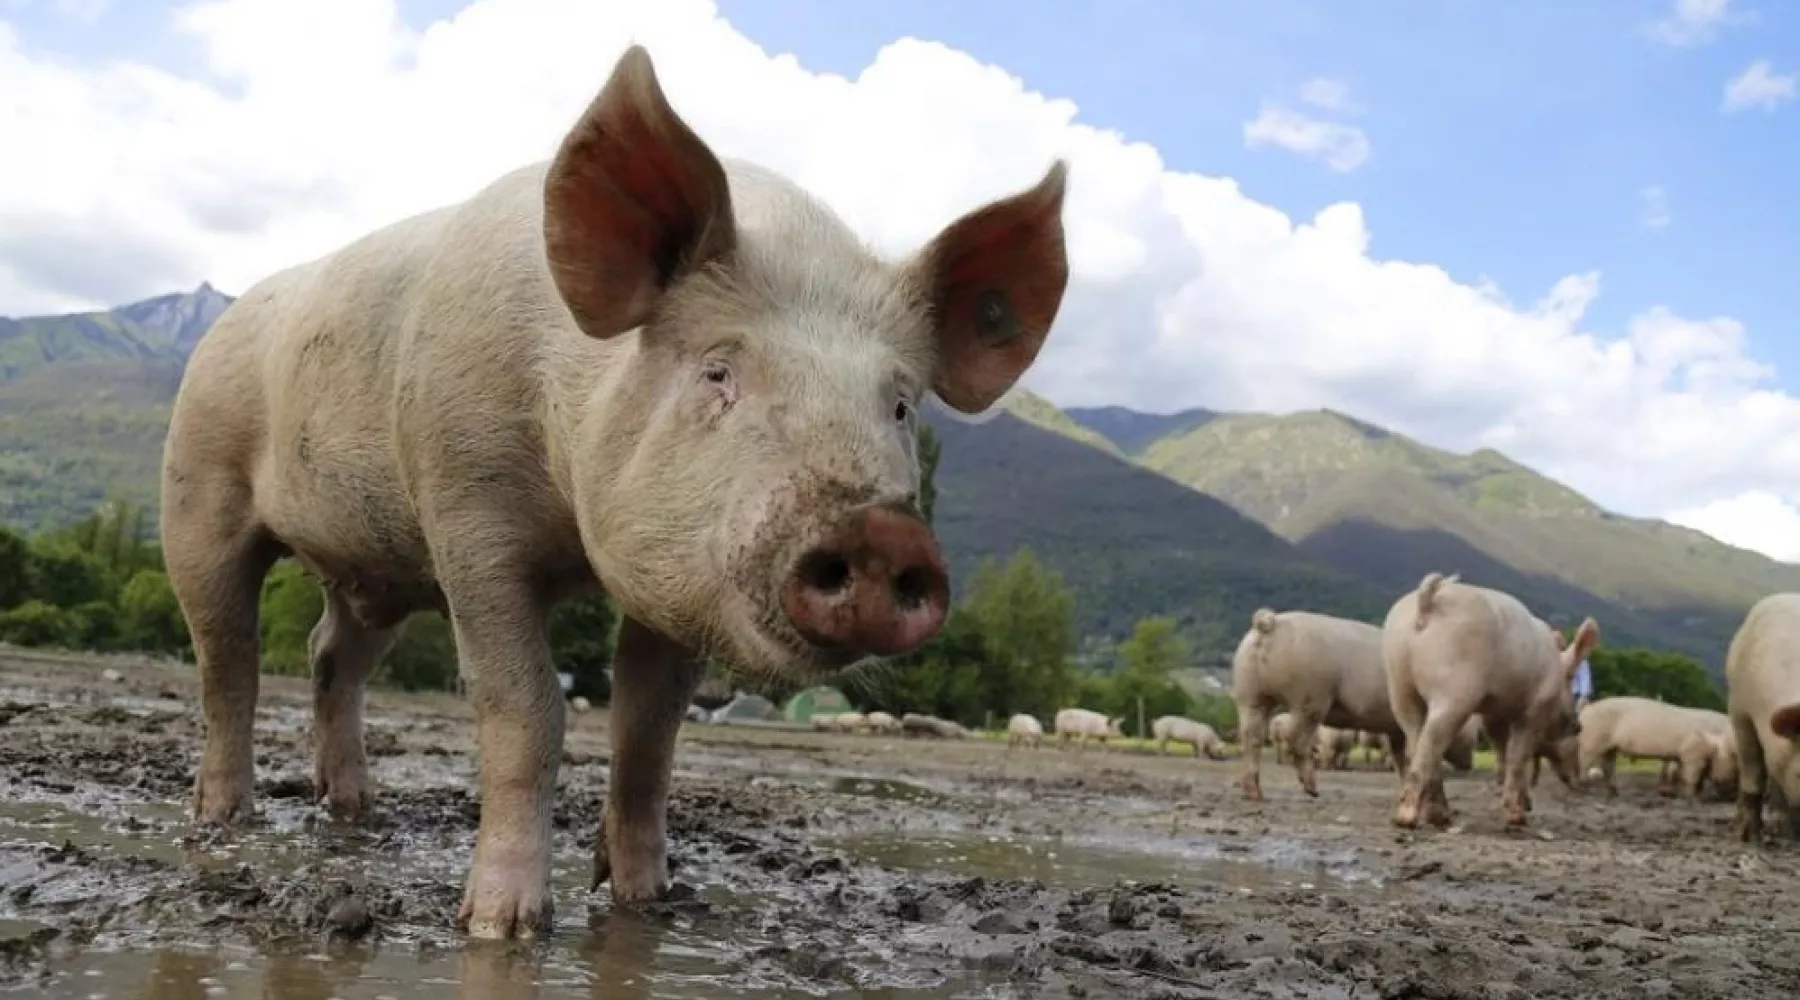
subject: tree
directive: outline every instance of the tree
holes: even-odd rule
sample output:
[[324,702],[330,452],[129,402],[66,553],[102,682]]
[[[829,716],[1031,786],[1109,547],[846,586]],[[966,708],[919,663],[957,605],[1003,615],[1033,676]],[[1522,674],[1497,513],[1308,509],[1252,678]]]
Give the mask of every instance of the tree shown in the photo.
[[184,652],[190,644],[188,628],[166,575],[160,570],[142,569],[133,574],[121,591],[119,597],[120,639],[127,645],[140,650],[177,654]]
[[26,539],[4,527],[0,527],[0,610],[14,607],[26,601],[32,594],[32,554],[30,546]]
[[618,617],[608,597],[603,594],[594,594],[561,603],[553,612],[550,621],[550,642],[556,670],[572,674],[571,696],[583,696],[596,705],[610,700],[610,683],[608,672],[615,647]]
[[453,690],[458,671],[458,661],[452,627],[445,616],[435,611],[414,613],[404,622],[393,646],[377,668],[374,680],[410,691],[425,690]]
[[1596,697],[1627,695],[1654,698],[1674,704],[1722,711],[1725,707],[1725,697],[1699,662],[1682,654],[1631,648],[1598,647],[1592,651],[1589,658]]
[[941,444],[934,430],[929,425],[920,423],[917,436],[919,464],[921,474],[918,503],[921,516],[927,525],[932,525],[936,498],[935,475],[941,452]]
[[[1120,669],[1112,678],[1087,686],[1086,694],[1099,700],[1108,714],[1124,718],[1126,731],[1140,738],[1147,738],[1150,722],[1162,715],[1188,715],[1192,699],[1169,675],[1188,662],[1190,655],[1187,645],[1178,634],[1175,620],[1166,616],[1151,616],[1138,621],[1130,637],[1119,645]],[[1141,729],[1138,708],[1141,698],[1143,708]]]
[[983,637],[989,660],[981,679],[983,705],[997,713],[1028,712],[1042,716],[1063,708],[1076,683],[1068,660],[1075,646],[1072,593],[1059,574],[1040,563],[1029,548],[1021,548],[1003,569],[987,559],[977,569],[966,604]]
[[270,673],[304,676],[310,673],[308,642],[312,630],[323,614],[324,602],[322,587],[295,562],[286,560],[276,564],[265,580],[261,596],[260,623],[263,669]]
[[70,647],[79,646],[81,626],[71,611],[37,599],[31,599],[0,613],[0,641],[26,646]]

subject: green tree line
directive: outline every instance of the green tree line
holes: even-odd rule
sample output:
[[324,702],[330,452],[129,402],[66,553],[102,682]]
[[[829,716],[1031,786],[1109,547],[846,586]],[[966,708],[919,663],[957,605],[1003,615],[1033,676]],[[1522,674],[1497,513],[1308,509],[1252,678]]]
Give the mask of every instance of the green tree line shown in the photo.
[[[1187,715],[1228,733],[1236,724],[1236,708],[1224,690],[1191,690],[1177,681],[1178,673],[1201,664],[1171,616],[1145,616],[1117,646],[1082,649],[1072,588],[1027,547],[1003,563],[989,558],[977,567],[938,635],[913,653],[858,670],[843,685],[863,709],[928,713],[974,726],[1004,724],[1013,713],[1030,713],[1047,724],[1061,707],[1080,706],[1121,718],[1128,734],[1143,735],[1139,724],[1165,714]],[[115,500],[74,525],[25,537],[0,527],[0,641],[29,646],[140,651],[192,659],[191,642],[143,508]],[[1700,663],[1679,653],[1601,647],[1590,658],[1597,695],[1637,694],[1682,704],[1722,709],[1724,696]],[[308,672],[307,639],[323,610],[322,588],[289,559],[269,573],[261,594],[262,670],[302,676]],[[573,677],[573,693],[603,704],[610,694],[609,671],[620,616],[607,598],[596,596],[564,603],[553,613],[550,631],[555,666]],[[455,688],[457,664],[451,628],[441,614],[421,613],[408,620],[372,682],[411,690]],[[928,426],[920,428],[921,514],[931,520],[939,444]],[[1218,621],[1218,629],[1240,633],[1248,624]],[[744,688],[758,689],[757,683],[730,679]]]

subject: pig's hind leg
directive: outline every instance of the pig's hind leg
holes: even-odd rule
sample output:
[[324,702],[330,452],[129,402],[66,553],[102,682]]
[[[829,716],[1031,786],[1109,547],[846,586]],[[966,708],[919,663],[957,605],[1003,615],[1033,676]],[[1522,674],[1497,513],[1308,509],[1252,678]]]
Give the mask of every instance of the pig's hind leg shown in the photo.
[[360,820],[371,803],[363,727],[364,690],[368,678],[395,640],[397,628],[371,628],[356,619],[337,586],[327,586],[325,610],[309,638],[315,717],[315,795],[333,817],[346,821]]

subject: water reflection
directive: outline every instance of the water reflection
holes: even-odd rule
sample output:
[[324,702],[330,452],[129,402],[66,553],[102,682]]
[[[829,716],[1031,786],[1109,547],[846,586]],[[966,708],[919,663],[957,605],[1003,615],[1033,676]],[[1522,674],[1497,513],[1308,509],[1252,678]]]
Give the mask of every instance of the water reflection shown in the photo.
[[651,996],[651,977],[668,930],[667,926],[629,910],[614,910],[603,915],[596,915],[591,924],[593,933],[583,951],[591,962],[594,972],[591,1000],[645,1000]]
[[144,980],[141,992],[137,993],[138,1000],[190,1000],[208,995],[208,989],[216,989],[219,974],[226,964],[223,957],[215,953],[179,951],[162,951],[155,955],[149,975]]
[[459,950],[456,963],[457,975],[456,1000],[538,1000],[540,993],[539,979],[544,963],[538,951],[529,944],[480,941],[470,941]]

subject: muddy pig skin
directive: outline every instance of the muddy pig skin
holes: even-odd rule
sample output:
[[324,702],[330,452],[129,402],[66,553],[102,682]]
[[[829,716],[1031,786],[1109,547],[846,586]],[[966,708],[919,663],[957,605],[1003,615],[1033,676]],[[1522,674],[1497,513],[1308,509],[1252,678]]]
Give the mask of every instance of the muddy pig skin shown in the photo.
[[1044,733],[1043,727],[1037,718],[1029,714],[1020,713],[1012,716],[1009,721],[1007,730],[1009,747],[1025,743],[1034,749],[1041,744]]
[[315,793],[332,814],[354,821],[369,809],[371,789],[362,738],[363,685],[410,612],[433,608],[448,615],[476,720],[481,816],[458,919],[475,938],[533,936],[549,928],[552,800],[565,724],[546,635],[548,614],[564,598],[605,589],[622,609],[611,708],[611,768],[593,874],[619,904],[660,898],[668,888],[666,814],[675,734],[707,661],[799,684],[827,680],[854,663],[913,650],[940,630],[951,594],[943,557],[918,511],[917,414],[931,396],[967,415],[988,411],[1034,362],[1059,310],[1069,274],[1061,220],[1067,167],[1055,161],[1035,185],[969,211],[904,260],[881,259],[826,206],[782,176],[750,163],[720,160],[669,105],[645,49],[630,46],[548,161],[513,170],[462,202],[398,221],[323,257],[263,278],[227,309],[195,348],[174,405],[162,467],[161,532],[170,580],[194,639],[205,732],[191,806],[198,822],[234,824],[252,813],[259,582],[287,554],[324,582],[327,606],[309,642],[315,693]]
[[1169,715],[1157,718],[1152,724],[1152,737],[1158,741],[1158,753],[1166,753],[1170,741],[1190,745],[1196,758],[1203,753],[1208,757],[1216,760],[1224,758],[1223,745],[1217,733],[1211,726],[1180,716]]
[[1085,749],[1090,739],[1099,739],[1104,745],[1109,739],[1123,736],[1120,719],[1107,717],[1101,713],[1079,708],[1066,708],[1058,711],[1054,718],[1053,723],[1059,746],[1065,745],[1070,738],[1078,738],[1080,748]]
[[1440,828],[1449,826],[1453,817],[1443,791],[1441,751],[1477,715],[1503,759],[1502,810],[1507,826],[1523,826],[1531,807],[1525,772],[1538,748],[1580,732],[1570,683],[1580,662],[1599,640],[1598,623],[1585,619],[1569,647],[1560,651],[1549,626],[1508,593],[1461,582],[1457,577],[1433,572],[1393,604],[1383,626],[1383,654],[1393,712],[1405,731],[1410,751],[1392,823],[1403,828],[1416,827],[1421,819]]
[[1697,797],[1714,767],[1714,760],[1725,748],[1720,735],[1730,724],[1723,712],[1674,705],[1649,698],[1630,696],[1600,698],[1583,707],[1579,714],[1581,731],[1577,739],[1580,773],[1585,774],[1597,767],[1608,794],[1616,795],[1614,776],[1618,755],[1676,763],[1692,797]]
[[1751,608],[1728,648],[1726,667],[1728,715],[1738,756],[1738,837],[1747,843],[1761,842],[1763,803],[1771,781],[1783,800],[1787,836],[1800,840],[1800,593],[1778,593],[1762,598]]

